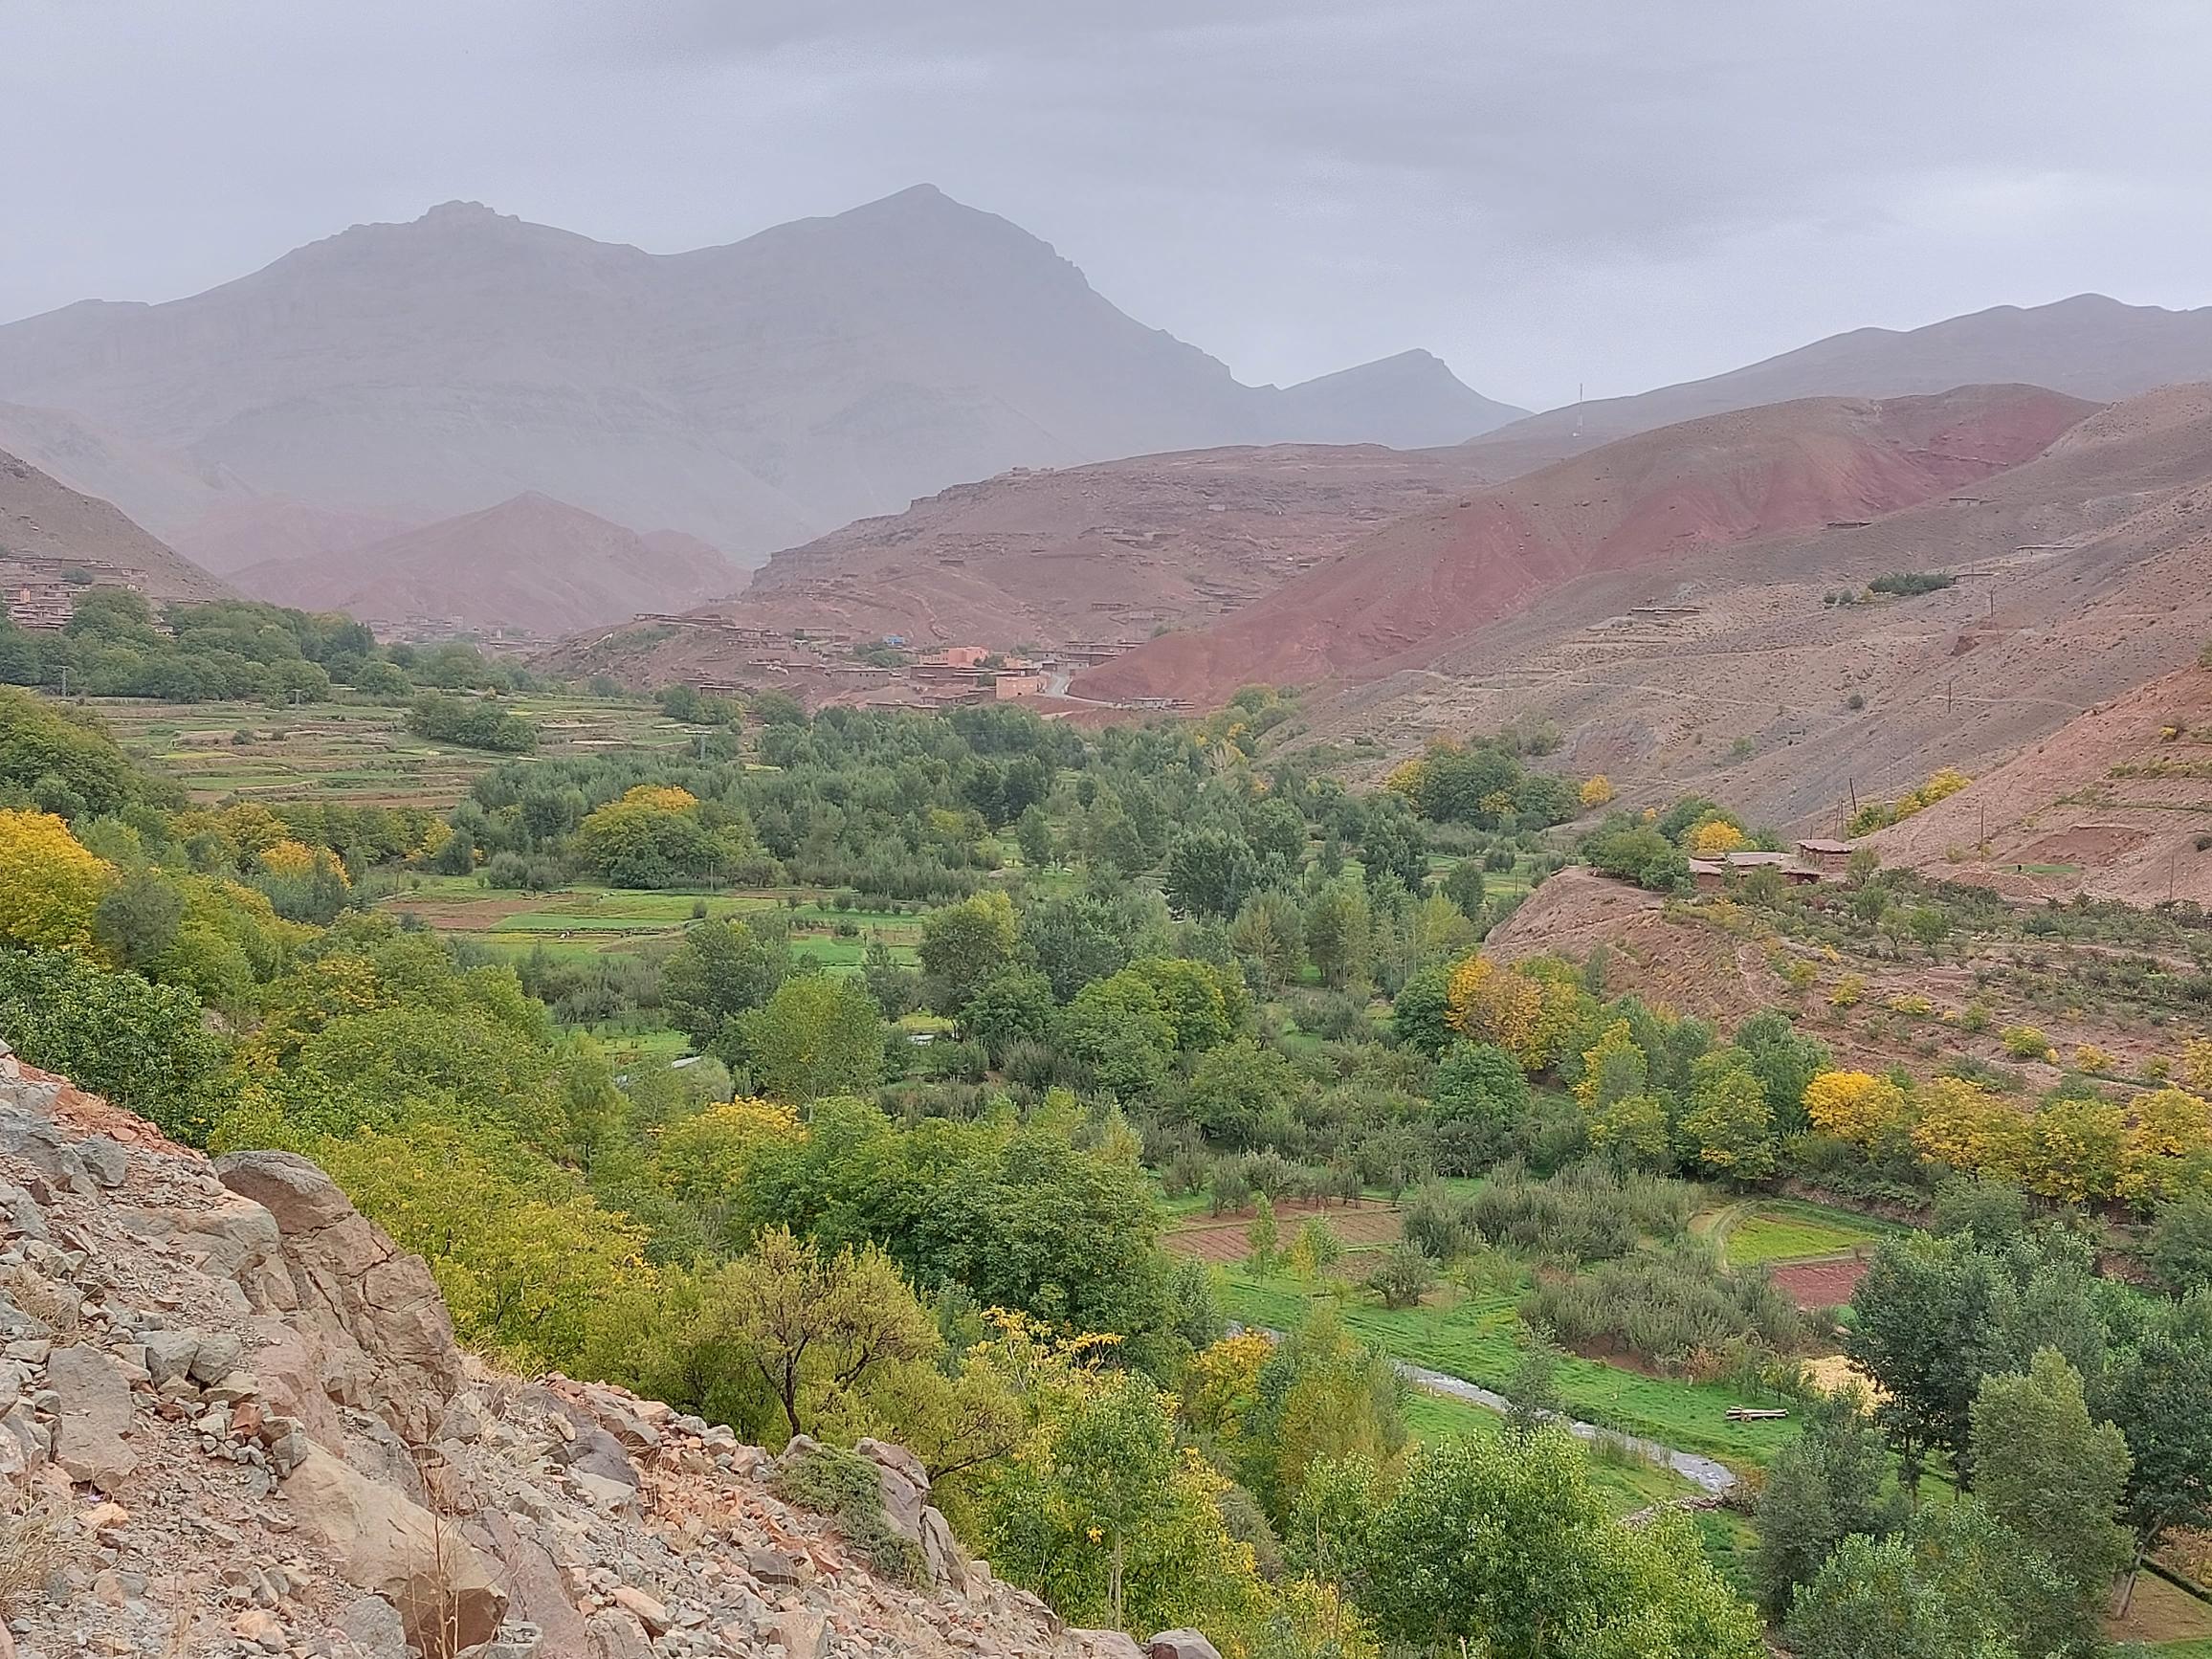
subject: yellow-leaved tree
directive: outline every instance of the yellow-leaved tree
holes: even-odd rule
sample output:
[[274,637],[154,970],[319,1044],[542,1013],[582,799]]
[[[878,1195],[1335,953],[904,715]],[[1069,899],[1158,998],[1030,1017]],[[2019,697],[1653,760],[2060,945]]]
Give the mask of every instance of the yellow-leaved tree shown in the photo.
[[1615,788],[1604,774],[1595,774],[1580,786],[1579,797],[1581,804],[1584,808],[1593,809],[1608,804],[1615,798]]
[[2132,1120],[2122,1145],[2116,1195],[2146,1206],[2173,1199],[2194,1189],[2212,1189],[2212,1104],[2197,1094],[2169,1086],[2139,1095],[2131,1108]]
[[1692,855],[1702,857],[1716,857],[1743,848],[1749,840],[1740,829],[1724,819],[1714,819],[1698,826],[1692,831],[1687,850]]
[[1909,1110],[1904,1091],[1889,1079],[1860,1071],[1830,1071],[1817,1074],[1805,1087],[1803,1100],[1811,1123],[1823,1134],[1869,1149],[1906,1123]]
[[114,868],[79,844],[62,818],[37,810],[0,810],[0,943],[37,949],[90,951],[94,914],[116,875]]
[[1959,1172],[2010,1180],[2022,1178],[2028,1152],[2029,1121],[2025,1113],[1980,1085],[1960,1078],[1936,1078],[1922,1085],[1916,1092],[1917,1119],[1912,1133],[1913,1146],[1923,1158],[1947,1164]]

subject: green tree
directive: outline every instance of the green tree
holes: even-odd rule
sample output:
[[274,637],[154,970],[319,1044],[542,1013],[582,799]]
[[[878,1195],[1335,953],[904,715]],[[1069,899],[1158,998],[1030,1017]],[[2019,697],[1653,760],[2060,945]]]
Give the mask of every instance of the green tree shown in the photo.
[[1393,1037],[1401,1046],[1440,1060],[1456,1037],[1449,1022],[1449,968],[1441,963],[1422,968],[1408,978],[1392,1004],[1391,1029]]
[[1191,1074],[1186,1100],[1191,1118],[1210,1137],[1243,1146],[1252,1145],[1286,1119],[1289,1105],[1297,1094],[1299,1082],[1296,1072],[1283,1055],[1245,1036],[1202,1055]]
[[1402,1241],[1385,1249],[1365,1282],[1381,1298],[1387,1309],[1400,1310],[1416,1306],[1437,1279],[1438,1264],[1414,1244]]
[[1172,906],[1187,915],[1233,916],[1252,888],[1257,867],[1250,848],[1241,835],[1216,825],[1202,824],[1179,835],[1170,851],[1166,874],[1166,893]]
[[1237,955],[1251,965],[1259,988],[1270,993],[1296,981],[1304,964],[1303,919],[1295,903],[1287,894],[1271,889],[1253,895],[1243,903],[1230,929],[1230,945]]
[[72,954],[0,951],[0,1036],[31,1064],[54,1072],[148,1118],[166,1134],[188,1144],[205,1145],[220,1105],[215,1083],[230,1052],[225,1039],[207,1028],[199,1000],[182,987],[151,984],[134,972],[108,972]]
[[1709,1171],[1735,1180],[1754,1183],[1773,1174],[1777,1158],[1772,1116],[1763,1085],[1741,1051],[1729,1047],[1700,1057],[1692,1066],[1690,1099],[1680,1120],[1680,1132],[1699,1163]]
[[2116,1518],[2131,1462],[2125,1436],[2111,1423],[2093,1424],[2085,1400],[2082,1379],[2056,1348],[2039,1349],[2024,1373],[2000,1373],[1984,1378],[1971,1410],[1976,1493],[1997,1519],[2047,1557],[2073,1589],[2078,1620],[2073,1639],[2081,1651],[2094,1648],[2096,1617],[2116,1574],[2132,1556],[2129,1535]]
[[1009,1047],[1020,1042],[1043,1042],[1050,1033],[1056,1010],[1046,976],[1030,969],[1008,968],[981,983],[966,1002],[960,1017],[962,1036],[984,1044],[994,1065],[1002,1064]]
[[1832,1395],[1816,1395],[1806,1404],[1802,1432],[1776,1456],[1759,1495],[1755,1522],[1759,1538],[1752,1574],[1760,1602],[1773,1619],[1785,1617],[1798,1587],[1812,1581],[1843,1539],[1853,1533],[1879,1537],[1896,1529],[1901,1517],[1881,1497],[1889,1468],[1886,1449],[1862,1393],[1854,1389]]
[[2177,1294],[2212,1289],[2212,1193],[2199,1192],[2173,1200],[2160,1208],[2151,1233],[2148,1252],[2151,1265],[2160,1281]]
[[1670,1515],[1636,1532],[1610,1522],[1589,1481],[1581,1449],[1561,1428],[1492,1440],[1470,1436],[1425,1447],[1411,1461],[1403,1483],[1364,1534],[1355,1594],[1385,1638],[1435,1648],[1478,1643],[1495,1659],[1583,1659],[1634,1654],[1669,1659],[1752,1659],[1762,1652],[1758,1620],[1709,1566],[1687,1519]]
[[661,1001],[670,1022],[702,1051],[718,1039],[730,1020],[764,1006],[795,969],[785,930],[770,918],[750,922],[734,918],[700,920],[687,928],[681,944],[668,957],[661,971]]
[[1788,1136],[1803,1133],[1809,1125],[1804,1107],[1804,1089],[1813,1077],[1831,1068],[1832,1056],[1826,1044],[1798,1033],[1785,1013],[1770,1007],[1752,1016],[1736,1029],[1735,1043],[1749,1058],[1750,1067],[1761,1083],[1778,1134]]
[[1479,856],[1468,855],[1452,865],[1442,879],[1441,890],[1470,920],[1480,920],[1487,896],[1485,876]]
[[881,1022],[877,1008],[861,984],[850,978],[815,974],[786,981],[763,1006],[734,1022],[742,1043],[742,1055],[723,1054],[724,1060],[747,1067],[760,1092],[774,1099],[801,1104],[827,1095],[856,1093],[874,1086],[881,1067]]
[[748,1252],[718,1272],[707,1296],[711,1327],[775,1393],[789,1435],[804,1433],[843,1397],[862,1389],[876,1369],[931,1354],[938,1344],[936,1327],[888,1256],[874,1246],[843,1249],[829,1257],[782,1228],[770,1228]]
[[2212,1340],[2187,1320],[2179,1333],[2156,1329],[2121,1354],[2106,1380],[2104,1403],[2125,1436],[2131,1461],[2122,1504],[2122,1519],[2132,1535],[2133,1548],[2121,1613],[2125,1613],[2145,1558],[2175,1532],[2212,1530]]
[[1253,1218],[1246,1229],[1248,1250],[1247,1265],[1250,1272],[1263,1276],[1272,1273],[1279,1261],[1280,1244],[1276,1219],[1272,1202],[1263,1192],[1255,1200]]
[[1320,887],[1307,907],[1303,922],[1306,950],[1327,985],[1339,989],[1364,982],[1370,962],[1372,917],[1365,889],[1348,876],[1340,876]]
[[2038,1659],[2056,1650],[2042,1616],[2063,1593],[2055,1569],[1970,1497],[1916,1511],[1905,1532],[1882,1537],[1858,1533],[1844,1538],[1793,1603],[1784,1635],[1797,1659]]
[[1004,891],[993,890],[932,912],[923,919],[919,954],[928,1002],[942,1012],[957,1015],[979,986],[1013,963],[1017,933],[1015,913],[1010,899]]
[[126,967],[154,976],[157,964],[174,948],[186,916],[186,902],[175,884],[151,869],[130,872],[102,896],[92,918],[93,936],[113,961]]
[[1032,804],[1024,808],[1015,824],[1015,838],[1025,865],[1033,870],[1045,870],[1052,861],[1054,843],[1050,820],[1039,806]]
[[1058,1029],[1063,1050],[1090,1070],[1099,1086],[1129,1101],[1144,1100],[1163,1087],[1176,1048],[1176,1029],[1160,993],[1144,977],[1127,969],[1084,986],[1062,1012]]
[[1909,1490],[1914,1490],[1931,1451],[1947,1451],[1963,1465],[1970,1457],[1971,1408],[1984,1376],[2012,1362],[2006,1334],[2015,1301],[2013,1287],[1990,1257],[1959,1245],[1922,1238],[1884,1241],[1853,1294],[1854,1322],[1846,1336],[1846,1353],[1882,1387],[1876,1417],[1901,1461],[1901,1474]]

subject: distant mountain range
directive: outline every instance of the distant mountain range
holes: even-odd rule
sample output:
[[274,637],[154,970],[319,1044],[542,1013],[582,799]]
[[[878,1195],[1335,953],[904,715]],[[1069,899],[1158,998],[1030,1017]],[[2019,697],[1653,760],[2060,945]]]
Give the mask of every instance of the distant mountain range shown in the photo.
[[715,548],[683,532],[658,531],[643,535],[541,494],[527,493],[493,507],[400,533],[336,557],[311,556],[261,564],[235,573],[234,584],[252,597],[310,610],[340,610],[386,629],[426,620],[491,633],[505,629],[546,638],[629,617],[639,611],[678,610],[727,591],[743,578]]
[[1723,374],[1628,396],[1564,407],[1506,425],[1475,441],[1488,452],[1538,445],[1556,456],[1578,431],[1588,445],[1712,414],[1811,397],[1890,398],[1932,394],[1967,385],[2028,384],[2100,402],[2122,399],[2164,385],[2212,380],[2212,307],[2179,311],[2126,304],[2100,295],[2087,294],[2035,307],[1999,306],[1907,331],[1869,327],[1844,333]]
[[[637,530],[669,524],[748,563],[867,515],[894,512],[946,486],[1007,471],[1224,444],[1368,439],[1425,445],[1457,444],[1526,412],[1474,394],[1427,353],[1412,353],[1287,389],[1241,385],[1216,359],[1123,315],[1039,238],[923,186],[839,215],[786,224],[729,246],[657,256],[454,202],[408,224],[358,226],[207,293],[160,305],[89,300],[0,328],[1,438],[59,476],[102,494],[163,533],[276,557],[308,513],[421,524],[538,491]],[[299,553],[333,550],[318,532]]]

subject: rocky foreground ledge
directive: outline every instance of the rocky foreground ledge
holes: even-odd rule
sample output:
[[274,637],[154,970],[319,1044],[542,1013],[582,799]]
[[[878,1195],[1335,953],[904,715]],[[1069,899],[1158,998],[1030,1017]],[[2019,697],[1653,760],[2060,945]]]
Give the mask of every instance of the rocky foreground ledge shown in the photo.
[[314,1164],[289,1154],[247,1151],[213,1161],[168,1141],[145,1122],[17,1062],[0,1044],[0,1493],[10,1515],[0,1533],[0,1657],[296,1655],[331,1659],[615,1659],[739,1654],[788,1659],[1010,1654],[1053,1659],[1219,1659],[1194,1632],[1163,1632],[1143,1648],[1124,1634],[1068,1628],[1040,1602],[965,1556],[936,1508],[919,1460],[895,1445],[860,1443],[879,1471],[887,1520],[926,1561],[926,1589],[879,1579],[830,1520],[785,1506],[768,1489],[777,1460],[729,1431],[618,1389],[550,1376],[525,1382],[462,1353],[425,1262],[397,1249]]

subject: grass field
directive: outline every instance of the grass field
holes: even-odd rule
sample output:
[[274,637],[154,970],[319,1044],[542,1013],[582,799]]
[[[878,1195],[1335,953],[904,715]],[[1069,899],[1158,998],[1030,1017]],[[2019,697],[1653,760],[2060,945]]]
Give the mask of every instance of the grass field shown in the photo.
[[[1763,1466],[1798,1430],[1788,1420],[1732,1424],[1724,1416],[1730,1405],[1769,1404],[1730,1386],[1651,1377],[1572,1356],[1560,1365],[1559,1394],[1573,1414],[1585,1421],[1650,1438],[1681,1449],[1701,1452],[1737,1466]],[[1395,1358],[1493,1388],[1505,1383],[1517,1364],[1522,1328],[1513,1294],[1461,1294],[1447,1291],[1436,1304],[1400,1311],[1385,1310],[1364,1293],[1354,1292],[1343,1303],[1343,1323],[1366,1341]],[[1260,1278],[1230,1268],[1222,1278],[1224,1307],[1230,1316],[1246,1323],[1288,1330],[1300,1322],[1318,1289],[1313,1283],[1286,1277]]]
[[[476,777],[510,757],[430,741],[407,731],[404,704],[318,703],[277,708],[255,702],[161,703],[139,699],[94,699],[94,705],[127,750],[183,783],[197,803],[237,798],[264,801],[307,800],[334,804],[449,807],[464,794]],[[693,730],[667,719],[652,704],[545,694],[514,696],[509,706],[541,723],[541,757],[578,756],[629,747],[680,751],[695,741]]]
[[[1592,1480],[1604,1497],[1610,1514],[1626,1515],[1658,1503],[1670,1502],[1694,1493],[1692,1484],[1667,1470],[1625,1455],[1592,1453],[1588,1460]],[[1408,1426],[1418,1440],[1427,1441],[1468,1437],[1494,1439],[1503,1431],[1505,1418],[1485,1408],[1416,1389],[1407,1398],[1404,1411]]]
[[1730,1265],[1743,1267],[1848,1255],[1905,1229],[1898,1225],[1840,1210],[1792,1201],[1779,1200],[1762,1203],[1717,1229]]
[[[646,950],[675,943],[702,905],[708,917],[770,916],[785,918],[793,950],[833,970],[856,970],[872,937],[881,936],[896,961],[912,964],[920,934],[919,917],[865,909],[838,910],[826,894],[810,889],[736,892],[702,888],[640,892],[584,883],[540,895],[487,889],[474,876],[416,876],[384,904],[389,910],[416,915],[431,927],[520,956],[542,946],[552,956],[570,959]],[[842,925],[858,931],[840,935]]]

